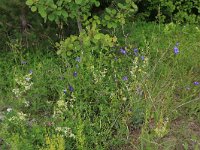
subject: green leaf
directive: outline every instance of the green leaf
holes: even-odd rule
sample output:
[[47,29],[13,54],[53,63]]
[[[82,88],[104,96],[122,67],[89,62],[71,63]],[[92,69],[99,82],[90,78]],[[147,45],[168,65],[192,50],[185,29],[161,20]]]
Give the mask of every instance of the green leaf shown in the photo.
[[107,26],[109,29],[112,28],[112,23],[108,23]]
[[27,0],[26,3],[26,5],[31,6],[33,4],[33,0]]
[[119,3],[117,4],[119,8],[124,9],[125,6],[123,4]]
[[111,19],[109,15],[105,15],[105,20],[109,21]]
[[82,3],[82,0],[75,0],[75,3],[79,5]]
[[112,12],[113,16],[114,15],[117,13],[115,9],[113,9]]
[[33,12],[37,11],[37,7],[36,6],[32,6],[31,9],[32,13]]
[[57,7],[55,4],[51,4],[50,7],[54,9],[58,8]]
[[62,50],[58,50],[57,53],[57,55],[60,55],[62,52]]
[[106,7],[106,12],[110,14],[111,13],[112,13],[111,9],[107,8]]
[[68,17],[68,13],[66,11],[62,10],[62,12],[61,12],[63,17],[66,18]]
[[100,2],[98,1],[96,1],[95,4],[96,7],[99,7],[100,6]]
[[117,28],[117,23],[112,23],[112,27],[115,28]]
[[55,16],[52,12],[49,16],[48,14],[48,18],[51,22],[52,21],[55,19]]
[[59,10],[55,12],[57,16],[61,16],[62,11],[60,10]]
[[94,37],[94,39],[99,40],[101,38],[101,34],[96,34]]
[[71,51],[67,51],[67,56],[71,56],[72,54],[72,52]]
[[40,7],[39,10],[39,14],[44,18],[46,18],[47,14],[44,8],[42,7]]

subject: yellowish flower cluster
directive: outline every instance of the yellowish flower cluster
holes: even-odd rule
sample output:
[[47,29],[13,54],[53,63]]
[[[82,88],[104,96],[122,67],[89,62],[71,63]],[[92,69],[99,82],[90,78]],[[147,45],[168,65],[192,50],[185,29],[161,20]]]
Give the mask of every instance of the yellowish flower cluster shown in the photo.
[[162,137],[166,135],[168,132],[167,126],[169,121],[169,120],[167,117],[165,120],[161,119],[159,121],[157,124],[156,128],[154,130],[156,134],[158,137]]

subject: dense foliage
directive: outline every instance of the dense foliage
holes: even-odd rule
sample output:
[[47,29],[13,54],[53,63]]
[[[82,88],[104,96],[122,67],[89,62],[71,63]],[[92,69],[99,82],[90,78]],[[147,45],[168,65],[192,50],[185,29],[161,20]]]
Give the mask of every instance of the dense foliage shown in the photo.
[[136,0],[136,4],[138,5],[139,9],[138,15],[142,18],[146,20],[148,20],[155,21],[155,20],[167,23],[171,22],[184,23],[199,23],[200,21],[200,0]]

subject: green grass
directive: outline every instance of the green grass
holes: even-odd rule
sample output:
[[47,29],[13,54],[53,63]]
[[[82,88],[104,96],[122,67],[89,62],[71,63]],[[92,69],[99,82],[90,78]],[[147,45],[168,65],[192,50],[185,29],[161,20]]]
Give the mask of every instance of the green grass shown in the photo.
[[[5,149],[29,150],[36,149],[62,149],[63,145],[66,149],[80,149],[78,150],[101,149],[147,149],[151,150],[156,149],[200,149],[200,85],[195,85],[194,82],[200,82],[200,55],[199,51],[200,43],[200,29],[192,25],[180,26],[174,24],[162,25],[138,22],[139,23],[130,23],[125,26],[122,34],[121,30],[116,32],[119,41],[121,45],[127,46],[127,55],[120,54],[118,49],[115,49],[116,53],[104,54],[101,53],[98,58],[89,54],[83,56],[80,63],[71,58],[64,60],[54,52],[49,50],[36,49],[28,50],[19,50],[16,46],[9,52],[2,52],[0,58],[0,114],[5,117],[0,123],[0,138],[4,140],[0,144],[0,148]],[[30,89],[24,90],[23,86],[16,82],[16,78],[26,81],[27,84],[33,83]],[[14,88],[23,91],[18,98],[12,91]],[[178,41],[179,54],[174,55],[174,47]],[[134,55],[133,48],[139,48],[138,58]],[[31,79],[27,81],[23,78],[29,74],[32,69]],[[20,115],[19,112],[26,114],[25,119]],[[7,108],[12,108],[12,112],[7,112]],[[77,77],[73,76],[73,72],[77,72]],[[122,80],[126,75],[129,80]],[[69,86],[73,86],[73,91],[70,91]],[[141,56],[144,56],[145,61],[142,61]],[[26,64],[22,64],[21,61],[26,61]]]

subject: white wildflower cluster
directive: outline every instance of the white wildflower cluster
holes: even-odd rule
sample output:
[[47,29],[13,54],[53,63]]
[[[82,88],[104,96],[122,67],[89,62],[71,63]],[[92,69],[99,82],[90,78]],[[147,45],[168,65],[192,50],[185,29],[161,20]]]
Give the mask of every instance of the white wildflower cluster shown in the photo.
[[146,75],[147,74],[146,69],[147,71],[148,63],[149,61],[147,57],[145,57],[141,66],[141,70],[137,70],[139,71],[143,74]]
[[139,57],[135,57],[134,62],[133,60],[133,64],[130,70],[130,72],[133,78],[136,79],[138,73],[146,75],[144,74],[147,74],[146,70],[148,66],[148,58],[143,56],[142,55],[143,58],[142,63],[139,63]]
[[58,99],[57,104],[54,110],[54,112],[53,117],[60,116],[62,116],[64,113],[65,112],[70,108],[72,108],[75,106],[73,105],[76,100],[76,98],[72,92],[71,96],[72,97],[67,99],[64,97],[66,97],[64,93],[61,93],[59,100]]
[[26,116],[28,116],[22,112],[18,112],[15,116],[13,116],[7,120],[11,121],[9,122],[18,121],[25,121],[26,120]]
[[75,136],[72,132],[71,128],[67,127],[56,127],[55,130],[61,134],[63,136],[71,138],[75,138]]
[[22,77],[16,77],[15,80],[18,86],[19,87],[17,87],[11,91],[15,94],[15,95],[18,99],[19,98],[23,95],[22,94],[31,89],[31,88],[33,84],[33,82],[31,82],[32,76],[32,72],[30,72],[30,73]]
[[133,65],[131,67],[130,73],[133,78],[136,79],[136,73],[138,69],[139,66],[138,61],[138,57],[135,57],[134,62],[133,60]]
[[102,79],[106,76],[107,70],[105,67],[104,69],[100,71],[95,71],[97,72],[93,71],[93,75],[95,84],[102,81]]
[[54,112],[53,117],[59,116],[63,114],[63,110],[64,111],[68,110],[67,103],[66,101],[65,103],[65,97],[64,99],[65,95],[63,94],[61,94],[60,98],[57,102],[57,104],[54,109]]
[[129,92],[133,92],[137,94],[138,95],[142,96],[143,92],[142,85],[137,78],[138,77],[142,76],[143,81],[144,81],[147,75],[148,62],[148,58],[143,56],[141,56],[142,62],[138,59],[141,57],[135,57],[134,62],[133,60],[133,64],[130,69],[130,73],[132,77],[134,80],[134,82],[130,82],[129,84],[126,84],[126,88]]

